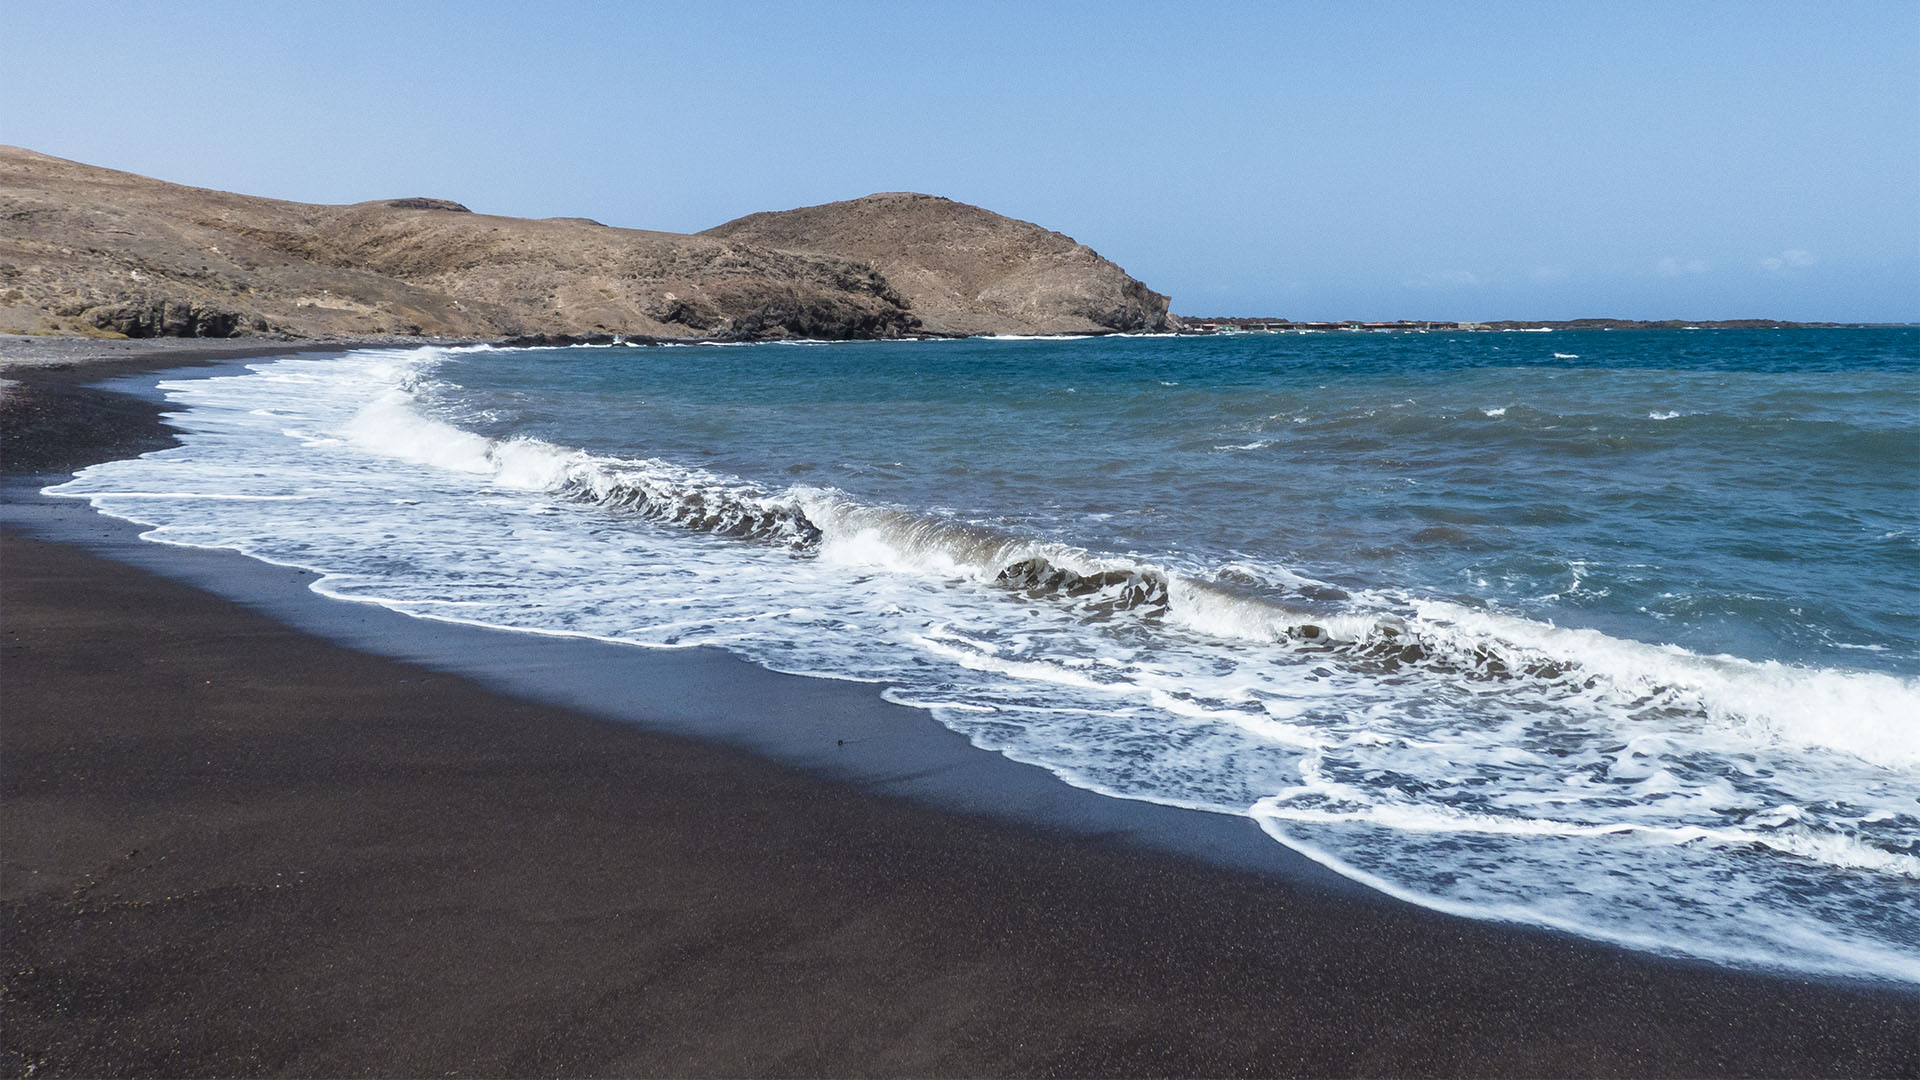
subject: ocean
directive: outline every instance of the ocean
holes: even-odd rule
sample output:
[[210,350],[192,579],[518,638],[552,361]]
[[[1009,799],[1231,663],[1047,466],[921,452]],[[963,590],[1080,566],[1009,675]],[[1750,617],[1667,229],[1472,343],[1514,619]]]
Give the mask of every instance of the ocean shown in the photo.
[[242,374],[163,381],[182,446],[91,468],[50,490],[146,525],[153,541],[220,548],[320,572],[319,592],[436,619],[666,648],[715,646],[780,671],[873,682],[979,745],[1103,794],[1252,818],[1277,842],[1381,892],[1450,913],[1550,927],[1651,952],[1771,969],[1920,983],[1920,330],[1823,329],[1495,333],[1340,333],[526,349],[428,348],[256,361]]

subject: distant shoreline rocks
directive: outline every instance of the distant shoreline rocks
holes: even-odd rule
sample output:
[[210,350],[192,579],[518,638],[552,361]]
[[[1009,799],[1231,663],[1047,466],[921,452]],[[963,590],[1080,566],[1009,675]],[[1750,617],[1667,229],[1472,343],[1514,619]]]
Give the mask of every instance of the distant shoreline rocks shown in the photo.
[[1282,318],[1238,316],[1226,317],[1179,316],[1183,333],[1198,334],[1274,332],[1338,332],[1518,331],[1763,329],[1841,328],[1899,324],[1871,324],[1824,322],[1798,322],[1756,318],[1727,320],[1639,320],[1608,318],[1583,318],[1568,320],[1503,320],[1487,322],[1462,322],[1429,320],[1362,321],[1358,320],[1299,321]]

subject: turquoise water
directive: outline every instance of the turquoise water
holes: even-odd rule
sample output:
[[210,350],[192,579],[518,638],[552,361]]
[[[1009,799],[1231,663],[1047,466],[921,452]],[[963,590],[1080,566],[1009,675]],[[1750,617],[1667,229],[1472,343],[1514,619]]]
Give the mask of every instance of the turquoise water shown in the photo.
[[717,645],[781,670],[874,680],[983,745],[1107,794],[1251,816],[1280,841],[1382,890],[1443,910],[1558,927],[1631,946],[1728,962],[1920,981],[1920,332],[1908,330],[1276,335],[532,350],[428,350],[261,364],[251,376],[175,383],[186,446],[90,470],[60,490],[155,527],[155,539],[227,547],[323,571],[322,590],[422,615],[655,646]]

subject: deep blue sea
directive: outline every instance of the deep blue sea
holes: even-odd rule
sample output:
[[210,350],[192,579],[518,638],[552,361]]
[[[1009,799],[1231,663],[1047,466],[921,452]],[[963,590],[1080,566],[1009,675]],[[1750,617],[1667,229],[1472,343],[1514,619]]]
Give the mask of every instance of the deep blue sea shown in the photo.
[[182,447],[93,468],[57,490],[148,525],[157,541],[236,549],[324,574],[316,589],[429,617],[663,647],[715,645],[779,670],[875,681],[980,745],[1110,795],[1251,817],[1280,842],[1372,887],[1442,911],[1549,926],[1646,950],[1729,963],[1920,982],[1920,330],[1349,333],[543,349],[424,349],[261,361],[246,375],[164,383],[188,434]]

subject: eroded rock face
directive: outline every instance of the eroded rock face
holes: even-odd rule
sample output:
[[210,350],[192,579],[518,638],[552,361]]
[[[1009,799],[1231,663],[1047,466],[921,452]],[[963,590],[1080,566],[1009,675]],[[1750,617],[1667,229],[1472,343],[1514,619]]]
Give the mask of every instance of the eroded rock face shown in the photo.
[[463,204],[450,200],[420,197],[410,197],[385,201],[385,205],[394,209],[437,210],[461,213],[472,213],[470,209]]
[[130,338],[165,337],[199,337],[220,338],[236,336],[246,332],[263,332],[269,329],[264,319],[247,320],[238,312],[219,309],[197,301],[147,298],[88,307],[79,316],[94,328],[121,334]]
[[745,219],[698,236],[617,228],[580,218],[533,220],[478,214],[452,201],[414,197],[339,206],[299,204],[182,186],[0,146],[0,331],[205,336],[274,332],[299,337],[423,334],[456,337],[619,334],[631,338],[882,338],[924,333],[1061,333],[1165,327],[1166,300],[1069,238],[972,207],[924,196],[890,196]]
[[889,280],[928,331],[953,334],[1014,333],[1158,332],[1178,327],[1168,314],[1168,300],[1089,248],[1061,234],[954,200],[914,193],[889,193],[795,210],[752,214],[701,233],[789,250],[837,255],[869,263]]

